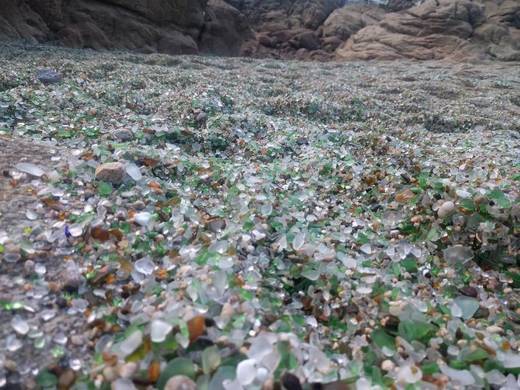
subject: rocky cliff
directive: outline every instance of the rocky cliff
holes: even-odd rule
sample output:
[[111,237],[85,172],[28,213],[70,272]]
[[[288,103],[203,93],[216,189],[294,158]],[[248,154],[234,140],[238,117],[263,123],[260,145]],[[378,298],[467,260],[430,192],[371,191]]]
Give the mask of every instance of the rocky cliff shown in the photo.
[[160,52],[172,54],[201,54],[326,60],[335,59],[353,60],[410,58],[417,59],[483,59],[520,60],[520,2],[516,0],[385,0],[378,1],[318,0],[3,0],[3,7],[0,11],[0,39],[27,40],[42,42],[54,42],[73,47],[101,49],[119,48],[147,52]]
[[429,0],[421,4],[398,13],[389,13],[379,22],[363,28],[345,42],[336,52],[339,58],[351,60],[368,59],[391,59],[410,58],[422,60],[431,59],[481,59],[520,60],[520,2],[516,0],[488,0],[484,1],[462,0]]
[[245,49],[247,54],[260,57],[268,56],[281,58],[314,59],[330,59],[335,57],[334,50],[344,42],[354,33],[368,25],[379,22],[386,13],[386,9],[377,5],[359,2],[353,2],[346,4],[345,0],[315,0],[287,1],[281,0],[263,1],[259,0],[243,7],[243,11],[250,21],[256,33],[256,40],[248,44]]
[[39,41],[54,41],[73,47],[101,49],[118,48],[134,50],[142,52],[160,52],[172,54],[184,54],[207,53],[222,55],[238,55],[243,41],[252,37],[252,33],[243,15],[233,7],[221,0],[152,0],[3,0],[5,6],[0,11],[0,38],[5,39]]

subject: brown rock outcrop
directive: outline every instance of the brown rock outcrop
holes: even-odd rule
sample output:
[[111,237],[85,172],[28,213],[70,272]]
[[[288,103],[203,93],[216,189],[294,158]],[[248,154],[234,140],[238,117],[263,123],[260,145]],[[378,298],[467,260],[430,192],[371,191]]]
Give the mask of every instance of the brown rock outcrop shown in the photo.
[[158,52],[173,54],[200,54],[324,60],[416,59],[423,60],[447,58],[457,60],[480,59],[520,60],[520,1],[514,0],[387,0],[382,7],[370,1],[328,0],[1,0],[0,17],[0,40],[27,40],[35,42],[53,42],[79,48],[109,49],[114,48],[134,50],[147,53]]
[[235,1],[235,5],[248,17],[252,26],[257,33],[256,38],[247,47],[245,54],[260,57],[264,57],[308,59],[332,59],[334,50],[346,40],[347,36],[371,23],[375,23],[379,21],[384,13],[383,9],[375,5],[366,5],[356,4],[344,6],[345,0],[264,0],[246,1]]
[[492,57],[502,60],[509,60],[520,61],[520,3],[516,0],[500,0],[496,1],[485,1],[485,12],[486,22],[476,28],[474,32],[474,39],[484,43],[486,52]]
[[387,14],[379,23],[365,27],[349,38],[336,52],[339,58],[349,60],[388,59],[410,58],[421,60],[452,58],[457,60],[476,58],[480,59],[493,58],[504,60],[520,60],[520,41],[518,37],[517,16],[520,9],[520,3],[513,0],[486,1],[482,2],[469,0],[428,0],[422,4],[402,12]]
[[326,49],[331,50],[335,49],[352,35],[366,26],[378,23],[384,17],[386,12],[383,8],[366,5],[356,4],[347,5],[334,11],[324,22],[322,28],[322,41]]
[[199,37],[199,50],[204,53],[210,53],[214,55],[231,56],[235,56],[240,54],[242,49],[242,45],[245,40],[252,39],[254,35],[246,17],[237,9],[223,0],[209,0],[206,12],[205,22]]

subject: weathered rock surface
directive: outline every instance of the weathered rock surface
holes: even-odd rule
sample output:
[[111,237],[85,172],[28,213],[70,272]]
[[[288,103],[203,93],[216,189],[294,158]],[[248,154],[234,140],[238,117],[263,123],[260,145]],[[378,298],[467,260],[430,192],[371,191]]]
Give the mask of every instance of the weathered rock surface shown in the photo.
[[72,47],[101,49],[122,48],[147,53],[158,52],[170,54],[208,54],[213,55],[332,60],[355,60],[411,58],[420,60],[449,58],[455,60],[483,59],[520,60],[520,2],[512,0],[391,0],[375,3],[344,0],[4,0],[0,12],[0,40],[25,40],[40,42],[56,42]]
[[494,58],[502,60],[520,60],[520,32],[519,27],[520,3],[514,0],[479,1],[463,0],[428,0],[422,4],[399,13],[389,13],[378,23],[365,27],[352,36],[336,51],[339,57],[347,60],[388,59],[410,58],[422,60],[431,59],[479,59]]
[[353,4],[335,10],[325,21],[322,27],[322,41],[326,49],[331,50],[336,49],[336,42],[344,42],[352,35],[366,26],[378,23],[385,16],[385,12],[383,8],[366,5]]
[[314,58],[331,59],[332,55],[324,51],[324,43],[321,38],[323,24],[333,12],[344,5],[345,0],[305,0],[301,1],[289,0],[273,0],[257,1],[244,1],[237,5],[248,18],[253,28],[257,33],[255,41],[249,43],[245,49],[245,54],[257,57],[296,58],[303,59]]
[[37,41],[57,41],[70,47],[102,49],[119,48],[148,52],[160,52],[172,54],[195,54],[200,52],[199,43],[209,54],[238,54],[241,41],[249,36],[243,32],[248,29],[239,22],[239,12],[219,0],[206,0],[6,0],[0,13],[0,39],[7,39]]
[[46,85],[59,83],[61,81],[62,77],[59,73],[51,69],[40,69],[37,73],[37,77],[39,81]]
[[244,41],[253,38],[253,32],[246,17],[237,9],[223,0],[209,0],[206,12],[205,22],[199,37],[199,48],[201,52],[215,54],[213,55],[234,56],[241,54],[242,45]]
[[101,164],[96,168],[95,175],[96,179],[102,181],[108,182],[114,184],[119,184],[122,182],[125,172],[123,163],[118,162],[114,162],[108,163]]

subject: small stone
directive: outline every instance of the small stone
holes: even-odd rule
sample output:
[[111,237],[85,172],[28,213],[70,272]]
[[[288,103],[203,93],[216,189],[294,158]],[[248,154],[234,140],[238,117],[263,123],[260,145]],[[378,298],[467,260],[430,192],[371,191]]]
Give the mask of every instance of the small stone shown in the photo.
[[140,331],[135,331],[122,342],[119,346],[119,348],[123,357],[125,357],[131,354],[142,344],[143,338],[143,333]]
[[442,373],[446,375],[453,381],[463,386],[470,386],[474,384],[475,380],[472,374],[467,370],[457,370],[445,365],[441,365],[440,369]]
[[415,197],[415,193],[410,190],[411,189],[407,189],[400,192],[395,196],[395,200],[400,203],[406,203],[408,202]]
[[509,368],[516,369],[520,368],[520,354],[513,352],[509,351],[511,352],[502,353],[498,355],[498,360],[500,360],[505,368]]
[[80,237],[83,233],[83,226],[80,224],[74,224],[69,227],[69,232],[72,238],[73,237]]
[[70,339],[72,344],[77,346],[81,346],[81,345],[85,344],[85,340],[83,336],[79,335],[72,335]]
[[121,378],[125,378],[128,379],[132,377],[134,375],[138,368],[136,363],[134,362],[130,362],[122,365],[118,367],[118,373]]
[[341,259],[342,262],[347,268],[352,269],[356,269],[358,265],[357,261],[354,257],[348,256],[343,256]]
[[298,390],[302,390],[303,388],[298,377],[295,375],[290,373],[286,373],[282,376],[281,380],[282,384],[283,385],[285,389]]
[[208,224],[209,229],[214,233],[217,233],[222,230],[226,227],[226,222],[225,220],[220,218],[216,218],[216,219],[211,220]]
[[26,210],[25,215],[27,219],[33,221],[37,219],[38,218],[38,214],[32,210]]
[[261,206],[260,211],[263,216],[267,217],[272,214],[273,209],[272,204],[265,204]]
[[397,380],[398,383],[403,383],[410,384],[418,382],[422,377],[422,372],[419,368],[415,366],[406,365],[404,366],[399,368],[396,380]]
[[451,311],[454,317],[461,317],[466,320],[470,319],[475,314],[479,307],[478,301],[473,298],[464,296],[459,296],[453,300]]
[[487,197],[483,195],[477,195],[473,200],[476,205],[479,205],[487,203],[489,201]]
[[306,235],[305,232],[299,232],[299,233],[295,235],[292,245],[294,250],[296,251],[300,250],[303,246],[305,242]]
[[490,385],[494,385],[499,386],[506,382],[506,377],[499,371],[496,369],[494,369],[486,373],[486,378]]
[[503,331],[504,330],[500,327],[496,325],[492,325],[486,328],[486,330],[487,332],[492,333],[502,333]]
[[114,367],[108,366],[110,367],[105,367],[102,372],[105,379],[110,382],[114,381],[117,377],[117,373]]
[[370,390],[372,389],[372,385],[370,381],[368,379],[361,377],[356,381],[355,386],[356,390]]
[[132,163],[127,163],[125,169],[126,169],[126,173],[135,181],[138,181],[142,179],[142,175],[139,168],[136,164]]
[[221,356],[217,347],[213,346],[205,349],[202,353],[202,368],[204,373],[214,372],[213,371],[218,368],[221,362]]
[[173,328],[174,327],[170,324],[164,321],[160,320],[154,320],[151,324],[151,341],[155,343],[160,343],[166,340],[166,338]]
[[359,306],[356,304],[352,302],[351,302],[347,304],[346,309],[346,314],[350,316],[356,316],[359,312]]
[[146,205],[142,200],[138,200],[128,205],[132,208],[139,211],[144,209],[146,206]]
[[134,219],[135,223],[136,223],[141,226],[145,227],[148,226],[151,221],[151,219],[152,215],[148,212],[142,212],[135,214]]
[[479,319],[488,318],[490,314],[490,311],[486,307],[480,306],[476,313],[474,314],[474,318]]
[[444,218],[450,215],[454,212],[455,208],[455,204],[451,201],[446,201],[441,205],[437,211],[437,213],[440,218]]
[[82,367],[82,361],[79,359],[72,359],[69,361],[69,365],[71,369],[75,371],[79,371]]
[[444,259],[448,262],[453,264],[458,262],[465,263],[473,258],[473,251],[468,247],[460,245],[454,245],[443,250]]
[[151,275],[153,272],[155,268],[155,262],[151,261],[149,257],[145,257],[135,262],[134,267],[136,271],[141,273],[145,275]]
[[35,177],[39,177],[43,176],[46,172],[39,166],[31,163],[27,163],[23,162],[15,165],[15,167],[18,171],[23,172],[30,175]]
[[370,294],[373,290],[371,287],[367,286],[360,286],[356,288],[356,292],[362,295]]
[[43,83],[45,85],[55,84],[61,82],[62,78],[62,76],[56,71],[52,69],[40,69],[37,73],[37,77],[39,81]]
[[122,378],[118,379],[112,383],[112,390],[132,390],[136,389],[136,388],[132,381],[128,379]]
[[113,132],[113,138],[116,140],[123,142],[127,142],[133,140],[134,136],[133,132],[128,129],[124,128],[122,129],[118,129]]
[[273,352],[273,346],[272,341],[267,337],[262,335],[254,339],[253,340],[250,347],[248,352],[248,356],[255,361],[260,362],[267,356]]
[[196,122],[200,125],[202,125],[206,122],[207,118],[207,114],[205,112],[201,112],[197,114],[195,120],[196,118]]
[[395,364],[390,360],[384,360],[381,365],[381,369],[388,372],[392,371],[395,367]]
[[78,289],[81,285],[83,281],[83,277],[80,272],[79,268],[73,260],[68,260],[64,270],[61,274],[61,279],[63,282],[63,287],[65,290],[74,291]]
[[53,342],[60,345],[66,345],[68,338],[65,334],[60,332],[61,333],[57,333],[53,338]]
[[177,375],[169,379],[164,388],[164,390],[196,390],[196,384],[191,379],[186,376],[181,375]]
[[11,352],[15,352],[22,348],[23,344],[21,340],[19,339],[14,335],[8,335],[5,342],[6,348],[7,350]]
[[266,378],[268,379],[264,381],[261,389],[264,390],[273,390],[277,387],[275,387],[275,383],[274,378],[270,377],[272,378]]
[[460,289],[461,294],[462,294],[469,297],[477,298],[478,296],[478,290],[474,287],[468,286],[466,286]]
[[368,255],[372,254],[372,246],[369,244],[363,244],[360,249],[361,252]]
[[42,276],[46,274],[47,270],[45,265],[41,263],[36,263],[34,267],[34,271],[39,275]]
[[3,365],[3,368],[5,368],[10,371],[16,371],[16,370],[18,366],[17,362],[14,360],[8,358],[2,361]]
[[71,369],[66,369],[60,376],[58,382],[58,387],[61,389],[70,389],[75,380],[75,374],[73,370]]
[[55,317],[56,315],[56,311],[52,309],[45,309],[47,310],[43,310],[40,314],[42,320],[44,321],[48,321]]
[[34,267],[35,265],[34,261],[30,260],[26,260],[24,264],[24,269],[26,273],[30,273],[34,271]]
[[95,174],[96,179],[102,181],[108,182],[114,184],[120,184],[123,180],[125,172],[125,168],[123,164],[118,162],[113,162],[111,163],[107,163],[99,165],[96,169]]
[[18,262],[21,258],[20,250],[21,252],[21,250],[19,246],[11,244],[7,244],[9,245],[5,245],[3,256],[3,260],[8,263],[14,263]]
[[237,380],[242,386],[246,386],[252,383],[256,377],[257,371],[255,360],[249,359],[240,362],[237,367]]
[[20,335],[25,335],[29,332],[30,328],[28,322],[18,315],[16,315],[12,318],[11,323],[12,328]]

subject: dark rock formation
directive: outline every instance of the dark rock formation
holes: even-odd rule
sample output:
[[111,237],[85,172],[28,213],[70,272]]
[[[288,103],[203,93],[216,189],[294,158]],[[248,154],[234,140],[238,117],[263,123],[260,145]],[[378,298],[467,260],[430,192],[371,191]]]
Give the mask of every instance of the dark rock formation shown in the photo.
[[[241,42],[249,37],[250,32],[244,22],[240,22],[239,12],[222,1],[211,0],[208,5],[206,0],[23,0],[2,0],[6,4],[0,11],[0,39],[20,39],[32,41],[56,41],[72,47],[102,49],[119,48],[149,52],[159,52],[175,54],[184,53],[191,54],[208,51],[217,54],[235,55],[239,54]],[[199,44],[205,49],[200,51]]]
[[293,58],[311,58],[316,57],[328,59],[333,56],[323,51],[321,36],[321,27],[330,14],[345,4],[345,0],[245,0],[236,2],[238,7],[246,16],[257,33],[257,39],[249,44],[246,48],[246,54],[258,57]]
[[205,22],[199,38],[199,48],[201,52],[217,55],[230,56],[235,56],[241,53],[243,41],[253,39],[254,35],[249,25],[247,18],[236,8],[222,0],[209,0],[207,8]]
[[385,10],[381,8],[367,5],[354,4],[345,6],[334,11],[324,22],[322,28],[322,42],[327,50],[332,50],[336,49],[339,43],[343,43],[352,35],[366,26],[377,23],[385,16]]
[[32,9],[26,1],[22,0],[6,0],[2,2],[2,8],[0,14],[0,37],[2,40],[17,39],[28,39],[42,41],[48,37],[50,31],[40,15]]

